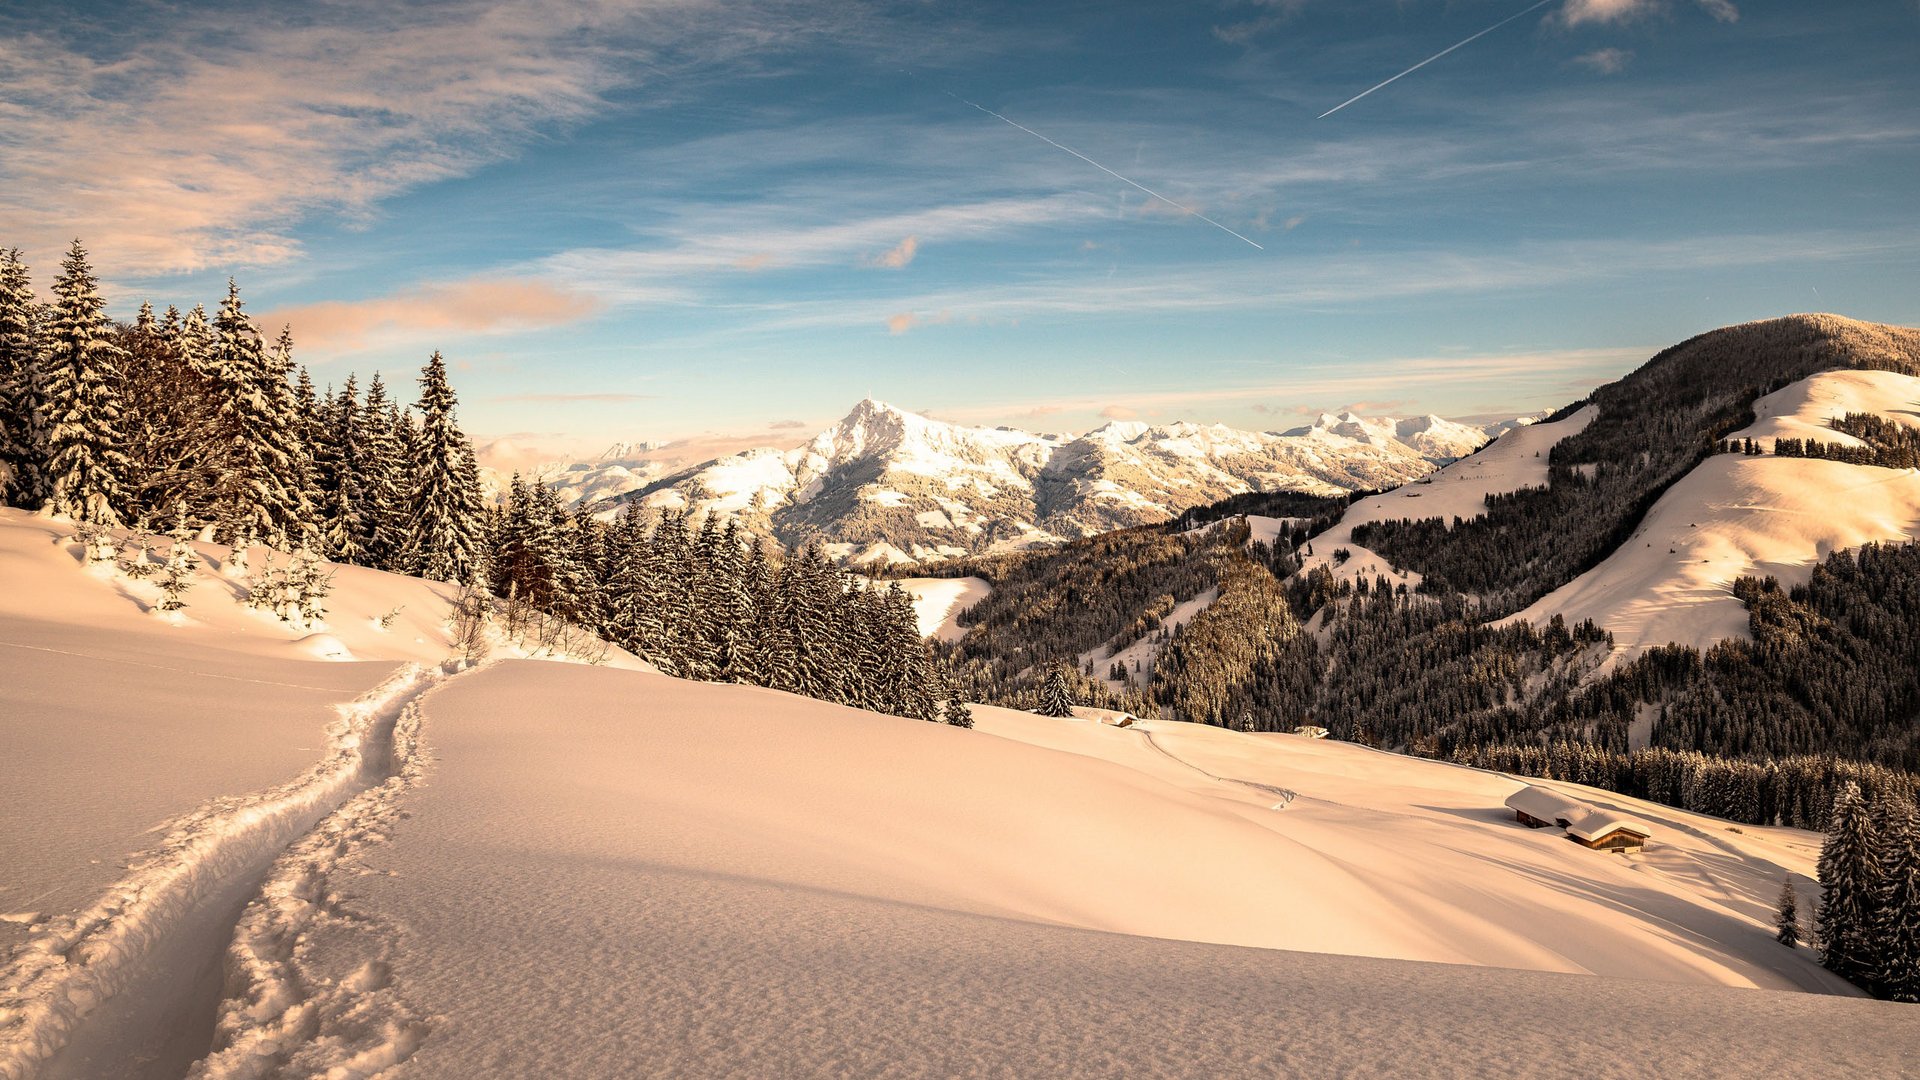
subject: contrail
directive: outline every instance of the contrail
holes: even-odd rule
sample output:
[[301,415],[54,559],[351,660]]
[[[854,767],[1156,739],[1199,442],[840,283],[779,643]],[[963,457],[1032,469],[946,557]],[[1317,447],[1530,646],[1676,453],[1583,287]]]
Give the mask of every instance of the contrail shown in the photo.
[[1315,118],[1323,119],[1380,89],[1474,41],[1556,0],[1539,0],[1539,2],[1461,41],[1351,98]]
[[1000,120],[1056,148],[1066,152],[1156,199],[1195,217],[1260,250],[1264,250],[1263,246],[1192,208],[1188,207],[1110,169],[1076,150],[1057,142],[998,113],[948,91],[943,91],[956,100],[992,117]]

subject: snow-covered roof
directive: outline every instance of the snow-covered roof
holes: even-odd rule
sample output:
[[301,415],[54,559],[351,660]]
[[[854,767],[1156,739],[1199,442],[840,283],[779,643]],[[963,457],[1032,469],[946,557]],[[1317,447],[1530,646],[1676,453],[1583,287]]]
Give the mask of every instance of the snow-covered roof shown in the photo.
[[1571,819],[1566,830],[1569,835],[1590,842],[1595,841],[1615,831],[1625,831],[1646,838],[1651,836],[1651,828],[1643,822],[1610,811],[1588,806],[1580,816]]
[[1594,808],[1551,789],[1532,785],[1528,785],[1513,793],[1504,802],[1511,809],[1522,812],[1533,818],[1546,822],[1571,821],[1593,812]]
[[1538,820],[1553,823],[1565,822],[1568,835],[1591,842],[1618,830],[1624,830],[1645,838],[1651,836],[1651,828],[1643,822],[1612,811],[1599,808],[1543,786],[1526,785],[1506,798],[1505,805]]

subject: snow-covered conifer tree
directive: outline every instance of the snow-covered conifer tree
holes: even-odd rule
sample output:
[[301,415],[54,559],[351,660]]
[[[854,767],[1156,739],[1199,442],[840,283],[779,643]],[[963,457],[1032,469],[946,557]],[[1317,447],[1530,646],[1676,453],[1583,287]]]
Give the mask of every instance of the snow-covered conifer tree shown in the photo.
[[1824,891],[1818,907],[1817,922],[1825,966],[1846,978],[1863,982],[1873,974],[1875,961],[1872,939],[1877,920],[1882,866],[1868,806],[1855,782],[1848,780],[1837,794],[1818,864],[1818,878]]
[[240,546],[249,541],[287,547],[304,539],[310,516],[302,497],[303,471],[295,411],[282,360],[268,355],[242,303],[237,285],[230,279],[228,293],[213,324],[218,338],[212,355],[211,376],[217,407],[215,424],[218,441],[215,510],[216,538]]
[[[193,584],[193,575],[199,564],[191,543],[192,535],[190,527],[183,523],[177,525],[171,536],[171,546],[158,583],[163,596],[156,607],[163,612],[177,612],[185,606],[184,597]],[[184,510],[175,515],[184,518]]]
[[1797,893],[1790,878],[1783,882],[1779,895],[1776,913],[1776,940],[1790,948],[1798,946],[1800,930]]
[[479,551],[478,522],[472,519],[473,502],[462,489],[469,482],[462,456],[466,438],[459,430],[454,415],[456,401],[441,354],[435,351],[421,374],[421,423],[412,456],[411,514],[403,564],[411,571],[436,580],[465,581],[472,579],[478,567]]
[[1042,689],[1039,714],[1050,717],[1063,718],[1072,716],[1072,701],[1064,668],[1057,664],[1049,667]]
[[110,338],[110,326],[83,246],[74,240],[53,289],[56,299],[47,332],[44,371],[46,394],[46,488],[50,509],[78,520],[116,525],[127,502],[127,474],[118,353]]
[[1920,814],[1911,803],[1900,803],[1890,815],[1882,840],[1883,849],[1882,872],[1884,882],[1875,941],[1876,963],[1875,980],[1883,992],[1897,1002],[1920,1002]]
[[46,395],[43,360],[37,332],[37,306],[30,286],[29,271],[18,249],[0,250],[0,503],[37,507],[44,497]]
[[397,429],[398,413],[388,396],[381,375],[376,372],[371,378],[363,408],[359,412],[360,431],[356,441],[362,453],[357,506],[360,532],[357,545],[364,554],[364,564],[382,569],[396,569],[406,540],[410,467]]

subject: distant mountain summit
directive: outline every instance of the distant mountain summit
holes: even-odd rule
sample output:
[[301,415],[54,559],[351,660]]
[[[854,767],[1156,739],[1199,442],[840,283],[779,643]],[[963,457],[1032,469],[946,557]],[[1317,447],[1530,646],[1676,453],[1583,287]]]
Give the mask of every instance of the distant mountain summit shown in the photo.
[[1255,489],[1331,493],[1402,485],[1475,450],[1520,420],[1482,427],[1431,417],[1400,419],[1328,414],[1286,433],[1242,431],[1217,424],[1114,422],[1082,435],[1037,434],[1004,427],[975,427],[940,421],[869,398],[805,444],[789,450],[754,449],[647,479],[616,457],[554,468],[539,478],[606,511],[632,500],[651,508],[722,514],[789,545],[820,543],[834,556],[857,563],[923,561],[1048,543],[1171,518],[1184,509]]

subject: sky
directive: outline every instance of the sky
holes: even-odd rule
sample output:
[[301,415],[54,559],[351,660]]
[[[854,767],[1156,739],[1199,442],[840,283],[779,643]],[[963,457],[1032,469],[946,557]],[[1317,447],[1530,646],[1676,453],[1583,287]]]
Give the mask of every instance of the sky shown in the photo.
[[[407,380],[436,348],[453,367],[464,426],[481,438],[575,454],[621,439],[790,446],[869,395],[950,420],[1049,431],[1085,430],[1112,419],[1193,420],[1280,431],[1326,410],[1484,418],[1555,408],[1707,328],[1804,310],[1920,325],[1920,1],[1522,0],[1222,0],[1188,3],[791,3],[754,0],[198,3],[17,0],[0,8],[0,244],[23,248],[44,293],[67,241],[83,239],[123,319],[141,302],[214,305],[231,275],[270,336],[286,323],[319,384],[376,371]],[[1370,88],[1465,40],[1466,44],[1360,98]]]

